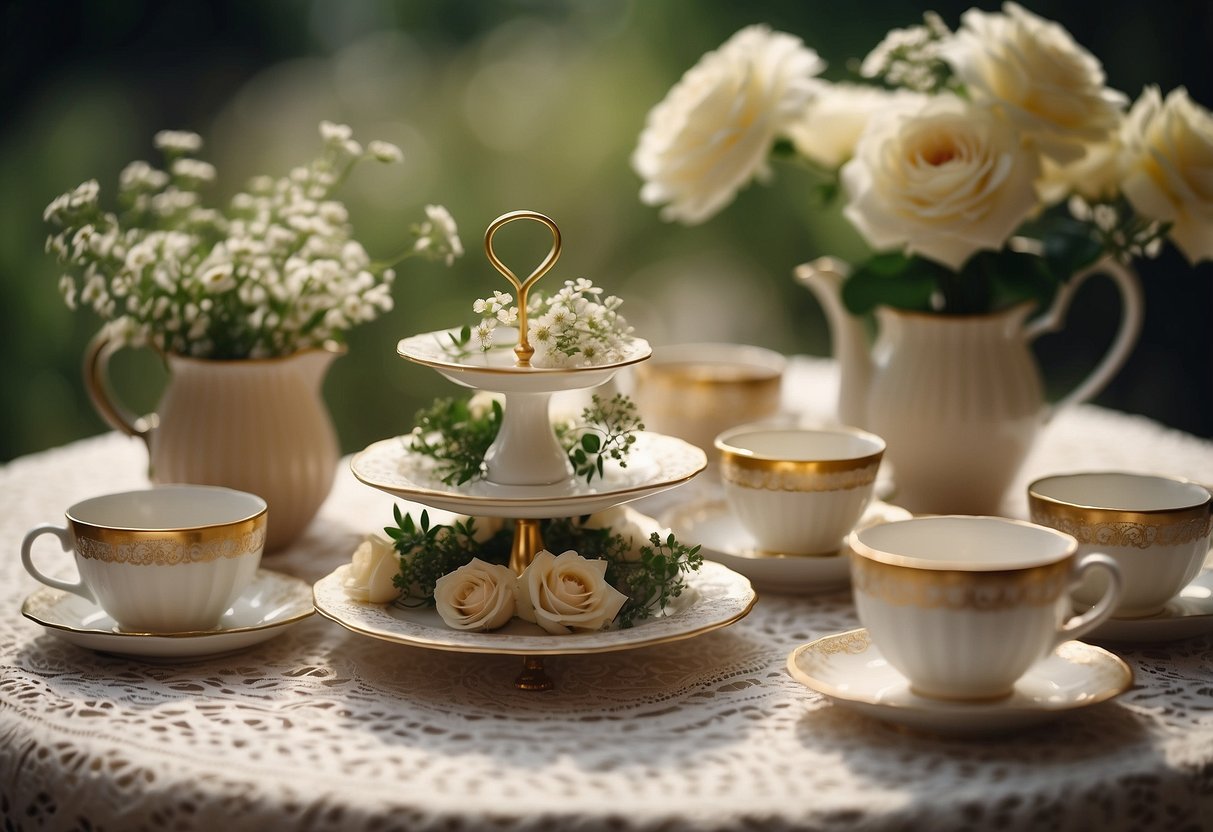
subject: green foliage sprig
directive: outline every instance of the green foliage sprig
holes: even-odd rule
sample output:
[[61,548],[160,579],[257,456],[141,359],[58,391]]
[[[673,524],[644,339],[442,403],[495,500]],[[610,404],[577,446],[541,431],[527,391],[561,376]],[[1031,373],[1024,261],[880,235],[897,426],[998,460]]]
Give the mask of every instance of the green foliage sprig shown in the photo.
[[[444,483],[461,485],[483,474],[483,458],[500,430],[503,410],[499,401],[493,399],[488,407],[476,409],[468,399],[441,398],[417,414],[415,427],[408,439],[410,451],[434,460],[439,476]],[[627,458],[636,441],[636,432],[644,429],[635,405],[627,396],[618,393],[605,402],[595,394],[590,405],[583,409],[579,423],[556,425],[556,437],[568,455],[577,476],[591,482],[595,475],[603,477],[606,459],[616,460],[622,468],[627,466]]]
[[436,461],[439,474],[443,483],[461,485],[481,475],[484,457],[499,431],[503,415],[501,403],[494,399],[485,409],[473,409],[468,399],[441,398],[416,414],[416,426],[410,436],[409,450]]
[[[588,527],[575,517],[542,521],[541,533],[549,552],[575,551],[585,558],[607,560],[606,581],[629,597],[613,622],[620,628],[632,627],[636,622],[661,614],[687,587],[685,575],[698,570],[704,561],[698,545],[687,547],[670,534],[663,539],[656,532],[634,552],[630,541],[609,528]],[[383,528],[400,555],[400,572],[393,581],[404,591],[400,603],[410,606],[433,606],[436,580],[477,558],[490,563],[508,564],[513,528],[506,526],[481,543],[476,541],[475,517],[446,524],[431,525],[427,511],[423,511],[418,522],[395,506],[394,525]]]
[[645,429],[634,402],[622,393],[618,393],[604,403],[597,394],[592,396],[592,404],[581,412],[582,423],[574,426],[557,426],[557,437],[567,451],[576,475],[591,483],[596,473],[600,478],[604,475],[604,462],[609,458],[618,462],[621,468],[627,468],[627,457],[636,440],[636,432]]
[[452,524],[431,525],[427,510],[422,512],[419,522],[415,522],[411,514],[405,516],[397,505],[393,509],[395,525],[384,527],[384,531],[392,540],[395,548],[400,555],[400,572],[394,578],[394,584],[403,590],[401,598],[405,605],[416,606],[433,605],[433,595],[436,581],[444,575],[464,565],[477,556],[488,562],[506,564],[509,559],[509,546],[491,545],[482,546],[474,540],[477,532],[474,517],[456,521]]

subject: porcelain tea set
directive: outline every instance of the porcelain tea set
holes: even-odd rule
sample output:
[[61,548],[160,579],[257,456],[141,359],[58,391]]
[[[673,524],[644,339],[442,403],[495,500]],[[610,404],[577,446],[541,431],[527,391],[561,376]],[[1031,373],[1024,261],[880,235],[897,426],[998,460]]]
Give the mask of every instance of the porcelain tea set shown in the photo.
[[[351,459],[353,475],[369,486],[435,509],[513,520],[512,570],[519,574],[542,545],[540,519],[587,514],[672,489],[708,471],[709,495],[670,504],[657,520],[684,542],[702,544],[706,562],[669,614],[627,629],[555,637],[520,628],[480,634],[446,629],[433,610],[356,603],[344,595],[336,572],[312,586],[260,567],[266,532],[267,505],[255,495],[212,486],[166,486],[85,500],[66,510],[66,525],[33,528],[21,547],[26,570],[46,586],[28,599],[24,614],[71,642],[102,651],[164,659],[208,655],[248,646],[317,611],[351,630],[398,643],[454,651],[514,654],[525,658],[518,688],[549,689],[541,657],[629,649],[698,635],[744,618],[757,599],[753,588],[800,595],[851,587],[862,629],[829,635],[795,649],[786,661],[790,676],[839,705],[892,722],[939,732],[978,733],[1022,726],[1114,697],[1132,685],[1130,667],[1105,649],[1075,640],[1083,635],[1113,641],[1167,640],[1213,631],[1213,570],[1203,570],[1213,528],[1213,498],[1204,487],[1181,479],[1116,472],[1063,474],[1038,479],[1028,490],[1031,522],[975,514],[919,515],[882,500],[885,437],[853,426],[797,424],[779,416],[784,359],[771,351],[738,345],[689,345],[656,350],[634,337],[616,362],[584,367],[531,367],[524,318],[512,350],[453,356],[439,347],[446,330],[403,339],[398,354],[462,386],[499,393],[505,401],[502,425],[481,479],[460,485],[445,484],[398,437],[374,443]],[[604,385],[625,368],[648,429],[639,435],[633,461],[591,484],[574,477],[552,431],[548,410],[552,394]],[[499,217],[486,234],[486,252],[517,292],[523,310],[529,288],[557,261],[561,238],[555,222],[533,211]],[[549,255],[524,282],[495,258],[491,239],[502,226],[519,219],[540,222],[554,235]],[[75,554],[76,582],[48,575],[33,560],[34,541],[46,533]]]

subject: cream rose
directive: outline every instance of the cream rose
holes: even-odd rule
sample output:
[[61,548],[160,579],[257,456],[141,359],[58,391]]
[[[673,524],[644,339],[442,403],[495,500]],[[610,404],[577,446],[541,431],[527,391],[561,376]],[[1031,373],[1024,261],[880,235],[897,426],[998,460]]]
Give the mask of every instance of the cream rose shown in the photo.
[[810,105],[805,109],[803,115],[789,126],[787,134],[798,153],[827,168],[837,168],[853,156],[858,139],[873,116],[895,109],[905,109],[921,106],[926,96],[904,90],[893,91],[871,86],[852,84],[829,84],[823,83]]
[[1060,24],[1041,18],[1012,2],[1006,2],[1001,14],[971,9],[962,15],[962,27],[940,46],[941,53],[976,101],[995,105],[1028,136],[1034,139],[1043,153],[1061,162],[1081,156],[1084,143],[1096,142],[1115,128],[1127,98],[1122,93],[1106,88],[1104,70],[1097,59],[1074,41],[1072,37]]
[[1190,262],[1213,258],[1213,113],[1193,102],[1183,87],[1175,89],[1163,100],[1157,87],[1147,87],[1131,109],[1122,132],[1122,139],[1126,148],[1126,173],[1122,188],[1124,195],[1139,213],[1149,218],[1172,223],[1169,235]]
[[1118,135],[1114,134],[1104,141],[1088,145],[1084,155],[1079,159],[1063,164],[1047,159],[1043,159],[1042,178],[1037,186],[1043,202],[1053,204],[1075,193],[1091,201],[1111,200],[1119,193],[1123,179],[1124,149]]
[[342,585],[347,596],[354,600],[369,603],[388,603],[399,597],[402,590],[394,584],[394,579],[400,570],[399,557],[391,542],[376,535],[367,535],[353,553],[351,563],[347,565]]
[[473,558],[469,563],[439,578],[435,583],[434,598],[437,612],[446,624],[453,629],[476,631],[496,629],[504,625],[513,617],[515,609],[515,585],[518,579],[508,567],[489,563]]
[[809,101],[817,85],[814,78],[824,67],[824,62],[796,36],[773,31],[765,25],[752,25],[737,32],[720,48],[703,56],[650,112],[632,159],[633,168],[645,181],[640,198],[648,205],[663,205],[662,218],[692,224],[703,222],[730,202],[743,185],[768,174],[767,158],[776,140]]
[[950,96],[932,98],[914,112],[892,112],[872,120],[860,138],[855,157],[840,170],[848,202],[843,212],[875,249],[900,247],[958,270],[976,250],[1000,248],[1019,225],[1038,206],[1034,183],[1040,172],[1039,157],[1022,146],[1013,127],[986,109]]
[[600,630],[613,620],[627,600],[627,596],[605,582],[606,560],[586,559],[570,549],[557,557],[547,550],[541,550],[517,580],[516,613],[520,618],[538,624],[549,633],[559,635],[576,630]]
[[605,528],[622,537],[628,544],[628,550],[625,554],[625,559],[632,561],[640,559],[640,548],[651,544],[651,535],[655,532],[664,538],[668,531],[662,528],[656,520],[625,504],[622,504],[588,516],[582,524],[585,528]]

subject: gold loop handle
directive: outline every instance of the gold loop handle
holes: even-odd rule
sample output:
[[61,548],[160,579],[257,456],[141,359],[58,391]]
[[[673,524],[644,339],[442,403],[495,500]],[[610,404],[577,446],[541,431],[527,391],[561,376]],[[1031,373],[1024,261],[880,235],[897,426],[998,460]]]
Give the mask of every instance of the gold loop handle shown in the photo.
[[[545,215],[534,211],[520,210],[501,215],[488,226],[485,235],[485,249],[487,258],[497,271],[501,273],[517,292],[519,340],[515,350],[518,367],[529,367],[534,351],[528,340],[527,311],[528,294],[534,283],[551,269],[559,258],[562,244],[560,232],[554,221]],[[535,270],[522,282],[497,256],[492,247],[493,237],[502,226],[519,219],[528,219],[544,224],[553,234],[553,244],[548,254]]]

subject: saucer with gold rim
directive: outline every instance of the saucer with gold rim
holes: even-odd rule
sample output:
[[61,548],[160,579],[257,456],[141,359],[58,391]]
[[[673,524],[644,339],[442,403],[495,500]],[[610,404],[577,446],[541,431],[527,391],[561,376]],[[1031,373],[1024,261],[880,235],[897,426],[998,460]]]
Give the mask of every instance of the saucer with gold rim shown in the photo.
[[45,628],[48,633],[74,645],[101,652],[154,660],[202,658],[236,651],[270,639],[284,632],[290,626],[314,614],[310,584],[300,579],[267,569],[260,569],[240,596],[224,614],[215,629],[177,633],[141,633],[121,631],[110,616],[93,602],[78,595],[47,587],[41,588],[25,599],[21,614]]
[[999,700],[955,701],[923,697],[913,692],[907,680],[885,660],[877,646],[870,640],[867,630],[862,628],[823,637],[794,649],[787,659],[787,669],[793,678],[838,705],[876,719],[928,732],[953,736],[978,736],[1006,732],[1035,725],[1109,700],[1128,689],[1133,683],[1133,671],[1122,659],[1098,646],[1068,640],[1030,668],[1016,683],[1011,696]]
[[1125,643],[1156,643],[1179,640],[1213,633],[1213,566],[1206,566],[1204,570],[1158,613],[1144,618],[1126,619],[1109,618],[1085,637],[1092,640]]
[[[746,528],[742,526],[723,499],[702,499],[674,506],[664,512],[659,519],[662,525],[671,529],[679,540],[689,545],[700,544],[704,557],[721,563],[746,576],[757,590],[787,594],[804,594],[842,589],[850,584],[850,563],[843,540],[837,553],[814,556],[788,555],[760,550]],[[912,514],[904,509],[881,501],[872,501],[855,528],[863,528],[880,523],[909,518]]]

